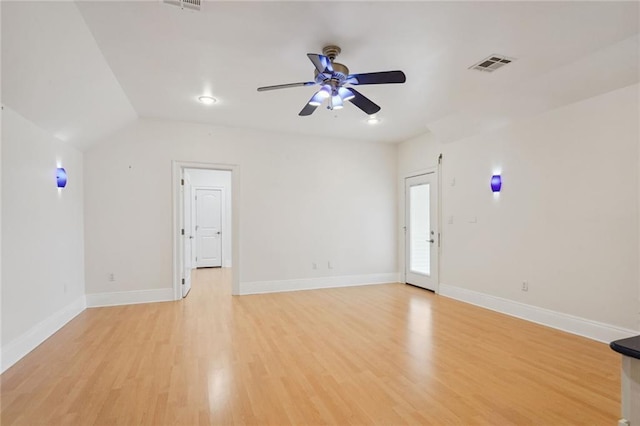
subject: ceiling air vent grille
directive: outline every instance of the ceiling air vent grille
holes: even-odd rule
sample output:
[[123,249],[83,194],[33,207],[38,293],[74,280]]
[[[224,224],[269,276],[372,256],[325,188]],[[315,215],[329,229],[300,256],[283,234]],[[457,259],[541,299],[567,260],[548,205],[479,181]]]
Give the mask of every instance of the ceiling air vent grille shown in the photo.
[[469,69],[473,69],[486,72],[492,72],[514,61],[514,58],[507,57],[503,55],[496,55],[494,54],[471,66]]
[[162,0],[165,2],[164,3],[172,5],[178,6],[183,9],[187,9],[199,11],[201,10],[201,4],[202,0]]

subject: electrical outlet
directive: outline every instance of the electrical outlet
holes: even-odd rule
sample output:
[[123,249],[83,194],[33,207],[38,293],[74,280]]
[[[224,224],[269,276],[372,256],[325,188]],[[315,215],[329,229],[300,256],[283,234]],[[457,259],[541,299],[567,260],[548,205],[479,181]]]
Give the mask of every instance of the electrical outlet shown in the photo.
[[527,281],[523,281],[522,284],[522,288],[521,286],[522,291],[523,291],[527,292],[529,288],[529,285]]
[[115,281],[115,277],[114,273],[109,273],[108,276],[108,280],[109,282],[113,282]]
[[67,284],[65,283],[63,286],[64,295],[65,294],[67,294],[68,288]]
[[313,270],[317,270],[318,269],[317,264],[318,263],[312,262],[312,268]]
[[331,261],[328,261],[327,264],[328,269],[333,269],[333,266]]

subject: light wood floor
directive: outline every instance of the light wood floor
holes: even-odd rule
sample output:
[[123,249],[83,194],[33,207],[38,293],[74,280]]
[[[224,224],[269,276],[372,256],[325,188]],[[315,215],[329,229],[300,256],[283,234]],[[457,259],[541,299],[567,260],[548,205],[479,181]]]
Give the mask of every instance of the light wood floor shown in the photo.
[[191,294],[184,301],[87,310],[1,376],[1,425],[182,424],[419,424],[564,425],[569,424],[614,425],[620,410],[619,356],[602,344],[448,299],[410,286],[397,284],[236,297],[231,297],[228,270],[197,270]]

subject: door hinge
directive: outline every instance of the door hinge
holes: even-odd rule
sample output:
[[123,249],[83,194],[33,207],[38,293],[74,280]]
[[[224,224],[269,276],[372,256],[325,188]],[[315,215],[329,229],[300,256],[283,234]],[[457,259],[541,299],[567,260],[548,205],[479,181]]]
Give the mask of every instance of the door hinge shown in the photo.
[[438,232],[438,247],[440,247],[441,243],[441,234],[442,233]]
[[186,284],[185,283],[185,281],[184,277],[181,281],[182,285]]
[[197,255],[195,259],[196,261],[196,263],[198,259]]
[[185,228],[181,229],[181,235],[185,235],[185,230],[183,229]]
[[184,185],[184,179],[181,179],[181,185]]

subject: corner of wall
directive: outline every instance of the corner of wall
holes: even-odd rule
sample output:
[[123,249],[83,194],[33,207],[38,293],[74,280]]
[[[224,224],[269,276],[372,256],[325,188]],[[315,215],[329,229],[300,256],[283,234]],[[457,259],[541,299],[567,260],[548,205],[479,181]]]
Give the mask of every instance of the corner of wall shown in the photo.
[[1,354],[1,372],[5,371],[51,336],[85,310],[87,306],[85,296],[81,296],[74,301],[63,308],[35,325],[18,337],[2,347]]

